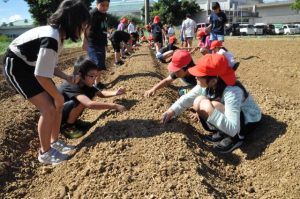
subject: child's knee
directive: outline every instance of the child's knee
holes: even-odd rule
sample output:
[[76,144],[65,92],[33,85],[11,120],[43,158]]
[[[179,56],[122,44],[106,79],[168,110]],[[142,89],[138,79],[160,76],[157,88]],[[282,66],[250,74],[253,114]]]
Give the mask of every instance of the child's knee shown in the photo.
[[193,105],[193,109],[198,112],[198,110],[199,112],[201,108],[200,107],[201,102],[206,99],[208,99],[204,96],[198,96],[194,101]]

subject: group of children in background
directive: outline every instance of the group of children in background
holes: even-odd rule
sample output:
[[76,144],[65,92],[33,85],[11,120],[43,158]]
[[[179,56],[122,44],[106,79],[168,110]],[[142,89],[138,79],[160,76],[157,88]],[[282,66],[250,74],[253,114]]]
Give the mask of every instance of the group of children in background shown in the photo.
[[[70,158],[69,153],[75,150],[74,146],[68,145],[59,138],[59,132],[62,130],[68,138],[77,138],[82,136],[85,125],[78,119],[85,108],[100,110],[101,109],[114,109],[118,111],[125,111],[127,107],[114,103],[104,103],[93,100],[94,96],[103,97],[110,97],[124,94],[126,90],[122,88],[112,91],[103,91],[104,85],[100,80],[101,71],[106,69],[105,61],[108,42],[107,19],[106,13],[109,7],[110,0],[96,0],[96,7],[89,12],[85,5],[79,0],[64,0],[56,11],[49,19],[49,25],[35,28],[21,35],[10,44],[4,59],[4,75],[15,90],[37,107],[41,114],[38,124],[38,130],[40,145],[38,160],[45,164],[58,164]],[[182,32],[187,43],[187,47],[180,48],[175,45],[177,41],[174,28],[162,26],[159,16],[155,16],[152,26],[146,26],[146,30],[150,31],[156,53],[156,58],[162,62],[169,62],[168,67],[170,75],[145,92],[145,97],[151,97],[158,90],[170,84],[175,80],[179,78],[190,88],[190,92],[185,92],[162,116],[162,123],[166,123],[187,109],[193,110],[191,119],[197,119],[207,131],[213,132],[205,140],[213,143],[216,150],[225,153],[230,152],[240,146],[249,132],[253,131],[261,119],[261,112],[254,100],[241,83],[236,80],[235,71],[239,64],[234,61],[234,57],[223,45],[224,37],[222,29],[226,21],[226,15],[221,11],[218,3],[214,3],[210,26],[206,29],[197,31],[189,14],[184,22]],[[116,31],[114,31],[109,35],[115,54],[115,65],[122,65],[126,54],[133,53],[132,45],[144,40],[145,35],[137,35],[137,31],[132,23],[123,17]],[[57,67],[58,56],[66,39],[76,41],[82,36],[83,46],[90,58],[81,57],[76,61],[72,75],[67,75]],[[194,64],[191,54],[199,49],[203,56]],[[56,87],[52,79],[54,75],[67,81]],[[192,42],[195,33],[200,44],[193,50]],[[166,47],[162,47],[164,42],[168,43]],[[128,22],[128,31],[124,31]]]

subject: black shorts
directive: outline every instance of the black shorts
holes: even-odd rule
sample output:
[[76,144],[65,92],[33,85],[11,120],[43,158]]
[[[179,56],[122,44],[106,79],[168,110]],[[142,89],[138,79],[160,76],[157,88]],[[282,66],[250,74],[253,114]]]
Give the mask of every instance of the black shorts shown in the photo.
[[157,35],[153,34],[154,42],[157,43],[161,43],[162,45],[163,42],[162,35]]
[[117,41],[111,40],[112,45],[114,50],[114,52],[120,52],[121,48],[121,42]]
[[39,83],[36,78],[34,74],[35,67],[34,69],[34,67],[27,64],[21,59],[14,54],[14,53],[9,50],[6,53],[5,57],[4,55],[4,61],[3,66],[4,64],[3,73],[4,75],[9,84],[20,94],[26,99],[32,98],[33,97],[45,91]]

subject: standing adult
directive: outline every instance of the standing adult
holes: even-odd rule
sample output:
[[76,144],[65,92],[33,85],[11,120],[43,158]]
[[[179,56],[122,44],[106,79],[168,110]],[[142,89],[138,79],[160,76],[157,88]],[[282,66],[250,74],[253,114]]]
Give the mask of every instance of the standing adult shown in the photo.
[[212,4],[212,8],[213,12],[211,13],[209,21],[210,21],[210,25],[207,28],[207,30],[211,30],[210,33],[210,39],[211,41],[218,40],[223,42],[224,40],[224,27],[227,22],[227,18],[225,13],[221,11],[220,5],[217,1]]
[[128,27],[128,33],[130,34],[136,32],[135,26],[134,25],[132,21],[130,21]]
[[197,27],[197,26],[196,22],[192,19],[191,20],[191,16],[188,12],[186,15],[186,19],[183,21],[182,25],[182,29],[185,40],[189,49],[189,52],[192,48],[192,43],[194,36],[195,38],[195,34]]

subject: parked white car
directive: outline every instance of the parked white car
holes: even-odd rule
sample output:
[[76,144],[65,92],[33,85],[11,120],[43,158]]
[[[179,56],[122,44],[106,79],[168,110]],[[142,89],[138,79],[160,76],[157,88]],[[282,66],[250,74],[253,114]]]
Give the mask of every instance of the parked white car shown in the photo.
[[262,23],[258,23],[260,24],[255,24],[254,27],[254,31],[255,35],[263,35],[263,31],[266,25]]
[[243,35],[253,35],[255,34],[253,25],[245,24],[241,24],[239,25],[240,29],[240,34]]
[[285,34],[296,34],[296,32],[298,32],[296,27],[294,25],[290,24],[285,24],[283,25],[284,33]]
[[275,27],[275,34],[284,34],[284,29],[281,27]]

